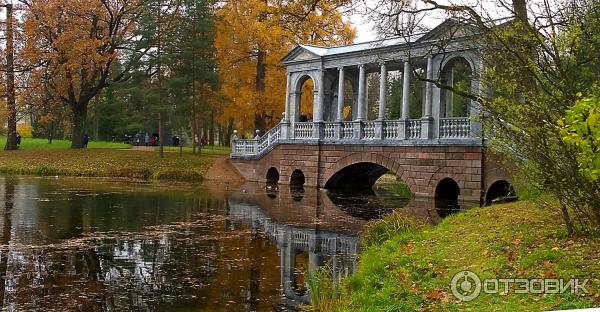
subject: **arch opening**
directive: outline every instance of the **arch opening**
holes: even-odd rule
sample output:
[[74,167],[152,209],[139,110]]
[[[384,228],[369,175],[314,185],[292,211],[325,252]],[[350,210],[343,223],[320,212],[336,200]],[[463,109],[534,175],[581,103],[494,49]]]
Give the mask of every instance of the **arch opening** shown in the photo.
[[312,118],[315,96],[315,83],[311,76],[305,75],[299,79],[296,88],[295,93],[297,98],[296,101],[296,121],[302,122],[306,122]]
[[490,185],[486,193],[485,204],[488,205],[499,203],[514,201],[518,199],[515,191],[512,185],[508,181],[504,180],[498,180]]
[[364,162],[359,162],[345,167],[334,174],[325,184],[325,188],[329,190],[334,190],[350,192],[360,192],[373,193],[372,188],[376,181],[383,175],[389,171],[386,167],[374,163]]
[[278,170],[274,167],[270,167],[272,168],[269,168],[266,174],[266,183],[269,184],[277,184],[279,181],[280,176]]
[[[466,59],[462,57],[456,57],[449,61],[444,67],[441,73],[442,84],[450,86],[455,90],[467,93],[471,91],[472,77],[472,71],[471,67]],[[440,108],[442,117],[468,117],[471,100],[450,90],[442,89],[441,92],[441,106]]]
[[290,187],[292,188],[299,189],[303,189],[304,185],[306,181],[304,174],[301,170],[297,169],[292,172],[292,174],[290,178]]
[[447,216],[460,210],[460,206],[458,201],[460,193],[460,188],[456,181],[450,178],[445,178],[440,181],[436,187],[435,194],[435,206],[439,216],[443,218]]

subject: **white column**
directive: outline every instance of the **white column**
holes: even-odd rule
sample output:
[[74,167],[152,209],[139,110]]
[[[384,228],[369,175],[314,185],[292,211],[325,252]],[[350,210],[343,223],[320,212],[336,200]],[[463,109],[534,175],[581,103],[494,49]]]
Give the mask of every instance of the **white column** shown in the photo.
[[315,105],[313,120],[315,122],[319,122],[323,121],[323,116],[324,94],[324,70],[321,70],[319,74],[319,79],[317,89],[318,94],[315,99],[316,100]]
[[338,68],[339,72],[338,92],[337,105],[337,121],[342,121],[343,119],[344,97],[344,70],[343,66]]
[[364,65],[360,65],[359,68],[359,74],[358,107],[357,116],[356,120],[358,121],[362,121],[365,119],[364,116],[366,103],[365,102],[365,82],[366,84],[365,70]]
[[410,79],[411,74],[410,63],[407,61],[404,62],[403,79],[403,84],[402,107],[402,113],[401,118],[404,119],[408,119],[409,117],[409,111]]
[[291,78],[291,74],[287,72],[286,96],[285,110],[284,115],[283,122],[289,122],[290,118],[290,99],[291,95],[290,88]]
[[432,115],[432,95],[433,83],[429,81],[433,80],[433,65],[432,56],[428,56],[427,61],[427,66],[426,77],[428,81],[426,83],[425,106],[424,118],[425,117],[431,117]]
[[380,68],[380,81],[379,104],[379,111],[378,118],[379,120],[383,120],[385,116],[386,103],[387,91],[387,68],[385,63],[381,63]]

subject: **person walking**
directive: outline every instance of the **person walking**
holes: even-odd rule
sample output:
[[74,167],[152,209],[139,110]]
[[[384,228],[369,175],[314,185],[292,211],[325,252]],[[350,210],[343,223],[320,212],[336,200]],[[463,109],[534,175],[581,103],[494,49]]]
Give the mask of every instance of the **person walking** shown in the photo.
[[22,137],[21,136],[17,131],[16,138],[17,147],[18,146],[20,146]]
[[89,140],[89,136],[88,134],[84,134],[83,141],[83,147],[86,148],[88,147]]
[[144,143],[145,141],[145,146],[149,146],[150,141],[150,137],[148,133],[146,133],[145,136]]

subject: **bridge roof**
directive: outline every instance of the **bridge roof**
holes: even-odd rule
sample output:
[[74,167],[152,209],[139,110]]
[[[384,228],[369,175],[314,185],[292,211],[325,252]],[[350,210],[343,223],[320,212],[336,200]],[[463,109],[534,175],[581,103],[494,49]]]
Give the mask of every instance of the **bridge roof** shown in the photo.
[[[361,43],[329,47],[305,44],[299,44],[281,60],[286,63],[296,60],[307,59],[317,57],[322,57],[349,54],[365,51],[369,51],[396,46],[401,47],[408,44],[422,42],[438,38],[448,29],[455,25],[464,24],[454,19],[449,18],[434,28],[429,31],[408,36],[387,38]],[[307,52],[313,57],[308,55],[298,58],[301,54]]]

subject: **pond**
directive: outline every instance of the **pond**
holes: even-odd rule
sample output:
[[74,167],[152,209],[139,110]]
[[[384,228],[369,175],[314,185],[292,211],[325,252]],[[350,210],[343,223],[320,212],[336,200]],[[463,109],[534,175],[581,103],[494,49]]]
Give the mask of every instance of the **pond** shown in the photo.
[[437,222],[439,217],[429,200],[405,200],[385,192],[364,196],[335,195],[318,189],[292,190],[283,186],[276,190],[257,184],[246,184],[234,188],[226,184],[206,185],[161,185],[98,179],[17,176],[0,178],[0,295],[4,309],[10,311],[33,310],[58,311],[73,310],[96,311],[259,311],[292,310],[299,304],[310,300],[306,285],[307,271],[326,264],[331,268],[333,278],[341,279],[356,269],[356,256],[359,249],[358,234],[368,221],[403,205],[404,212]]

